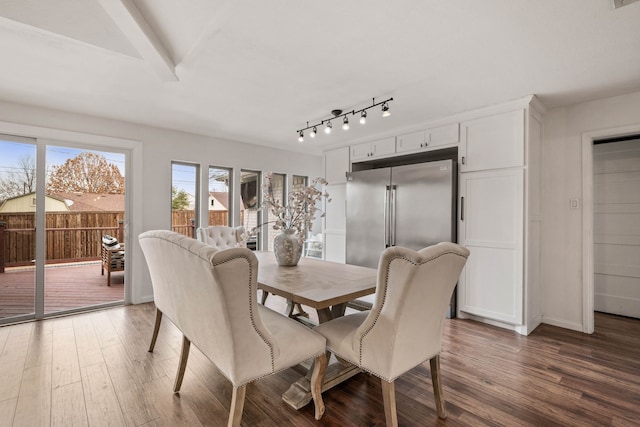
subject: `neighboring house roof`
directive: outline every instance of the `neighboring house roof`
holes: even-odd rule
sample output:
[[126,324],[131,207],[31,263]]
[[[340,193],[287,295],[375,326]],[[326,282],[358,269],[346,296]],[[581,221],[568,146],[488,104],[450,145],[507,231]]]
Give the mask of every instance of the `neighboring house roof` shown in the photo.
[[[211,210],[212,207],[217,210],[228,210],[228,204],[229,200],[228,196],[228,192],[209,192],[210,201],[211,199],[215,199],[213,207],[210,204],[209,209]],[[218,206],[215,205],[217,202]]]
[[115,194],[101,193],[97,194],[93,193],[77,193],[55,193],[56,197],[64,199],[68,206],[70,211],[124,211],[124,194]]

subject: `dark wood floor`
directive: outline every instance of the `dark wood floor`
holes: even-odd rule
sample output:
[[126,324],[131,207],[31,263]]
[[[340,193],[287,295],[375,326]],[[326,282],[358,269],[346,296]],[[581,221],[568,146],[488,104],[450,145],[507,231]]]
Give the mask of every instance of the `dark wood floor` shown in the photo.
[[[45,313],[50,313],[124,300],[124,272],[114,272],[111,276],[111,286],[107,286],[106,271],[104,276],[101,275],[101,266],[99,262],[91,263],[67,264],[56,264],[48,265],[45,269]],[[34,304],[34,268],[7,268],[5,272],[0,274],[0,320],[31,313],[35,311]]]
[[[153,304],[122,307],[0,328],[0,426],[85,425],[174,426],[225,425],[232,392],[229,382],[193,347],[181,393],[175,396],[171,391],[177,363],[181,336],[168,320],[163,323],[155,352],[146,352],[154,318]],[[449,417],[445,422],[437,419],[427,363],[416,368],[396,381],[397,406],[400,425],[497,426],[640,426],[640,321],[608,315],[596,314],[596,334],[588,335],[543,325],[526,338],[505,330],[471,321],[456,319],[446,321],[444,349],[441,355],[443,382]],[[315,421],[311,404],[296,412],[281,401],[281,395],[300,374],[290,369],[248,385],[242,426],[383,426],[384,422],[380,385],[375,377],[362,373],[325,393],[326,413],[320,422]],[[277,298],[270,297],[268,304],[280,307]]]

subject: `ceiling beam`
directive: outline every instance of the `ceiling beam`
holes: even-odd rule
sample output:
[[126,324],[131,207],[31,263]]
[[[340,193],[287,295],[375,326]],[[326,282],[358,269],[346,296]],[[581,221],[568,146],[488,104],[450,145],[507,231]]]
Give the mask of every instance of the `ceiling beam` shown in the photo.
[[179,80],[175,72],[175,65],[171,59],[165,47],[144,18],[132,0],[98,0],[103,8],[121,30],[126,37],[138,51],[143,58],[154,70],[162,80],[167,82]]

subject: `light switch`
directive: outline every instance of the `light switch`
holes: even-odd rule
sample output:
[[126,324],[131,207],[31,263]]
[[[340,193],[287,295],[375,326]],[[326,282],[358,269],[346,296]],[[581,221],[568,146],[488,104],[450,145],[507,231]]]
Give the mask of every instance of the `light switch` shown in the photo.
[[570,200],[570,209],[579,209],[579,199],[575,198],[571,199]]

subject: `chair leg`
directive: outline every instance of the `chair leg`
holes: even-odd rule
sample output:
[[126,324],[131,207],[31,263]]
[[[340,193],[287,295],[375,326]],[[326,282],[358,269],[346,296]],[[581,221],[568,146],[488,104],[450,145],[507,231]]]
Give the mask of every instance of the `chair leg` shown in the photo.
[[233,391],[231,404],[229,417],[227,427],[239,427],[241,422],[242,415],[246,392],[246,385],[236,388],[234,387]]
[[262,294],[261,303],[263,305],[265,305],[267,299],[269,295],[268,291],[262,290]]
[[436,405],[437,410],[439,418],[443,419],[447,419],[446,405],[443,393],[442,387],[439,355],[435,355],[430,361],[430,367]]
[[107,285],[110,286],[110,282],[111,270],[109,269],[107,269]]
[[386,423],[386,427],[397,427],[398,425],[397,414],[396,410],[395,387],[395,382],[388,382],[382,379],[381,380],[384,407]]
[[190,347],[191,342],[184,335],[182,345],[178,370],[174,386],[174,394],[180,391],[181,386],[186,368]]
[[156,309],[155,325],[150,345],[148,352],[153,352],[156,343],[157,337],[158,335],[163,313],[158,309]]
[[328,363],[327,353],[324,353],[315,359],[314,367],[311,379],[311,392],[315,408],[315,419],[320,420],[325,411],[325,406],[322,397],[322,385],[324,381],[324,378]]

